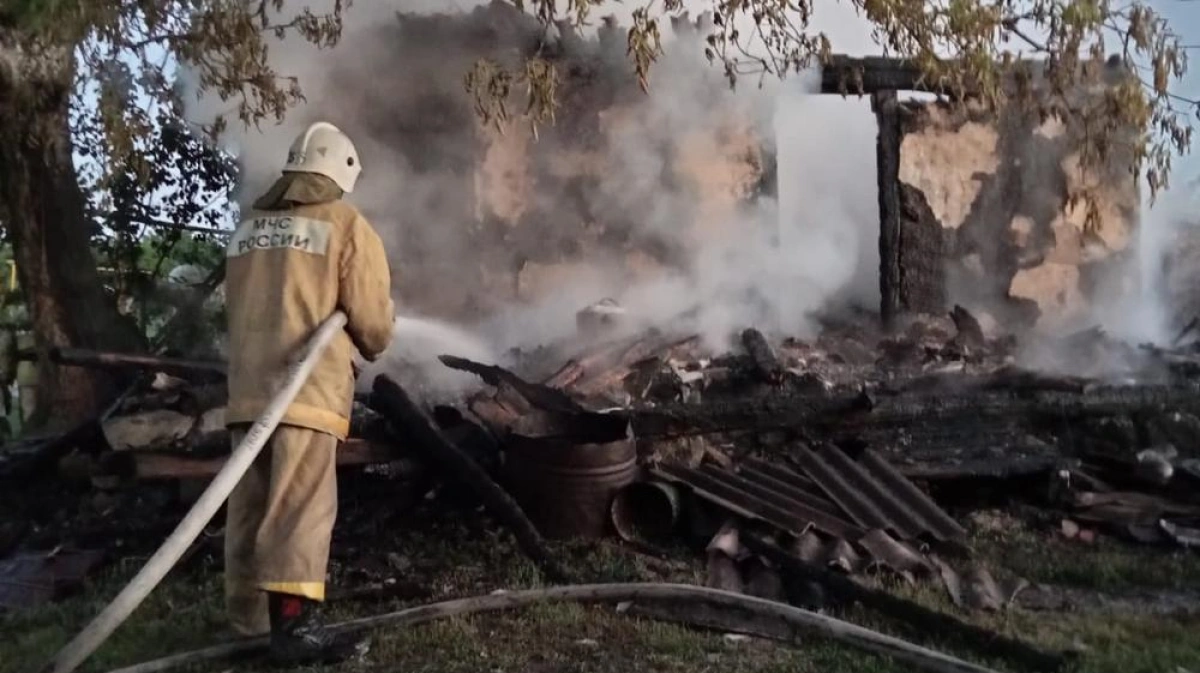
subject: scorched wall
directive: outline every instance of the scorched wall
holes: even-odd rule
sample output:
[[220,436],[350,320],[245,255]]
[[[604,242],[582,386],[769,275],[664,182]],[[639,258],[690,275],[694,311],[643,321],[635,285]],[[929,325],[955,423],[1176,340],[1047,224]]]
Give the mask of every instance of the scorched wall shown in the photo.
[[[902,187],[902,255],[919,262],[915,273],[926,281],[910,284],[905,293],[909,307],[940,312],[949,304],[960,303],[992,312],[998,319],[1050,328],[1082,319],[1098,300],[1107,299],[1135,277],[1125,263],[1138,223],[1139,195],[1129,156],[1114,156],[1105,169],[1084,174],[1062,124],[1054,120],[1043,122],[1015,113],[996,118],[976,110],[913,102],[903,106],[900,180]],[[1086,185],[1095,189],[1100,215],[1098,227],[1085,228],[1085,206],[1069,206],[1068,196]],[[940,253],[946,262],[939,268],[929,266],[927,255]]]

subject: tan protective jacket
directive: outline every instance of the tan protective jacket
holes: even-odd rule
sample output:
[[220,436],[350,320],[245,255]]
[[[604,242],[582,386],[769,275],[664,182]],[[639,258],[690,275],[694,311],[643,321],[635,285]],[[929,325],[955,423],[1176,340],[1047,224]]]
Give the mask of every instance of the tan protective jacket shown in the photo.
[[354,385],[352,362],[354,346],[366,360],[375,360],[391,342],[394,320],[390,270],[380,237],[355,207],[341,200],[342,193],[331,180],[314,174],[286,173],[243,218],[226,248],[226,289],[229,337],[229,356],[227,425],[252,423],[263,414],[270,400],[283,384],[289,364],[298,357],[320,323],[339,308],[348,315],[347,328],[333,339],[283,418],[282,424],[322,431],[343,439],[348,435]]

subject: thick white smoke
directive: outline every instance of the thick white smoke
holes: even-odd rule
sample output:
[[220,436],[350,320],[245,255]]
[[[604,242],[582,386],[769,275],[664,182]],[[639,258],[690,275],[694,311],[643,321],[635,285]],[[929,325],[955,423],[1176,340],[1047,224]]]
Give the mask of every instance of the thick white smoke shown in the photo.
[[[669,326],[699,333],[712,349],[725,348],[729,337],[749,325],[780,334],[812,336],[813,314],[832,299],[878,305],[877,194],[875,175],[875,120],[867,101],[819,95],[815,72],[758,87],[749,82],[730,92],[694,44],[667,42],[667,55],[652,73],[651,93],[639,110],[642,122],[617,145],[619,171],[604,181],[603,187],[613,205],[637,210],[644,228],[661,233],[678,232],[681,239],[695,215],[688,192],[663,192],[659,186],[665,156],[655,149],[664,136],[718,132],[697,109],[723,105],[739,105],[747,118],[754,118],[777,156],[778,199],[760,197],[753,206],[730,213],[707,229],[704,236],[690,247],[685,272],[632,284],[617,270],[605,267],[603,260],[536,306],[516,307],[495,318],[485,328],[500,344],[524,345],[567,336],[575,329],[574,310],[603,297],[612,296],[628,309],[632,320],[644,325]],[[678,315],[695,310],[686,323],[677,322]]]
[[[767,331],[803,335],[811,331],[813,313],[832,300],[877,304],[877,207],[875,169],[875,122],[866,99],[813,95],[816,79],[811,75],[793,76],[783,82],[768,80],[761,88],[748,78],[731,92],[718,69],[706,62],[701,44],[666,35],[666,55],[651,73],[651,92],[635,106],[636,123],[624,127],[597,196],[608,209],[627,210],[641,233],[671,238],[687,256],[681,272],[648,280],[634,279],[612,259],[595,258],[578,265],[556,290],[534,305],[511,305],[466,327],[480,337],[469,342],[474,355],[497,360],[510,348],[539,346],[574,331],[576,309],[605,297],[616,297],[640,321],[667,327],[682,312],[698,308],[692,325],[714,346],[721,346],[732,332],[753,324]],[[443,283],[454,285],[473,242],[461,231],[472,178],[451,171],[415,170],[410,156],[398,150],[396,132],[382,123],[390,106],[409,109],[423,93],[463,96],[461,78],[471,59],[457,56],[455,44],[440,44],[438,62],[395,62],[395,45],[380,37],[379,24],[395,20],[395,12],[469,11],[482,3],[405,2],[401,3],[356,3],[348,10],[340,46],[324,52],[294,39],[271,45],[270,59],[283,75],[297,75],[309,101],[292,110],[284,123],[247,131],[234,124],[223,140],[238,156],[243,170],[238,202],[251,201],[276,178],[292,138],[310,122],[324,117],[351,133],[366,169],[350,200],[361,208],[398,253],[392,231],[418,232],[423,262],[443,274]],[[777,196],[697,222],[697,193],[665,185],[662,145],[717,133],[713,110],[737,110],[772,147],[777,163]],[[866,23],[842,4],[821,5],[812,25],[828,34],[838,52],[864,54],[875,51]],[[454,349],[444,323],[436,328],[401,320],[392,357],[436,366],[434,356]],[[202,98],[188,106],[188,117],[203,123],[230,104]],[[453,139],[426,148],[432,155],[469,152],[473,149]],[[396,284],[406,283],[405,268],[395,264]],[[429,110],[432,122],[443,111]]]
[[1154,204],[1145,194],[1142,201],[1136,237],[1131,245],[1128,257],[1106,282],[1105,292],[1114,300],[1099,304],[1094,319],[1113,335],[1131,342],[1170,345],[1184,325],[1179,320],[1187,321],[1196,315],[1195,294],[1190,288],[1194,278],[1193,272],[1200,260],[1189,247],[1180,245],[1181,239],[1194,238],[1196,199],[1177,195]]

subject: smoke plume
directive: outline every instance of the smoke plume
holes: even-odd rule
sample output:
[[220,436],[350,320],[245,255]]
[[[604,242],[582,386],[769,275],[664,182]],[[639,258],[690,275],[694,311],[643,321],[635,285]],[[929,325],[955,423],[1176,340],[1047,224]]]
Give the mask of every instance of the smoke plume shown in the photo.
[[[546,30],[505,3],[461,4],[449,15],[441,2],[356,4],[348,12],[339,46],[325,52],[293,39],[271,44],[270,59],[281,74],[298,76],[307,99],[281,123],[247,131],[234,124],[221,141],[237,155],[242,171],[237,201],[245,205],[277,177],[292,138],[314,120],[329,120],[352,136],[365,170],[349,200],[360,208],[387,243],[400,315],[441,321],[418,337],[413,322],[400,321],[392,361],[425,362],[457,346],[435,337],[458,326],[479,357],[546,344],[573,334],[577,309],[606,297],[616,298],[636,324],[699,332],[716,349],[744,326],[801,336],[813,333],[813,314],[831,302],[877,304],[875,123],[866,100],[813,95],[817,80],[812,73],[759,83],[746,78],[734,91],[703,55],[704,29],[678,21],[664,38],[665,55],[651,71],[650,93],[638,91],[624,49],[624,30],[605,21],[581,36]],[[509,62],[537,48],[554,57],[564,77],[557,122],[534,135],[520,122],[499,130],[478,123],[462,78],[479,57]],[[814,21],[844,53],[870,53],[872,45],[860,19],[838,5]],[[188,117],[203,123],[230,105],[202,97],[188,108]]]

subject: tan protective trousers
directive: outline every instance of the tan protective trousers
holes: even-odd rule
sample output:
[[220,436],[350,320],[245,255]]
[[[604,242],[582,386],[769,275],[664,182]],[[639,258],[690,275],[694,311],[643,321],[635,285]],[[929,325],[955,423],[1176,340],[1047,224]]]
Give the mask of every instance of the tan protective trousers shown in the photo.
[[[296,595],[323,601],[331,535],[337,511],[336,462],[337,437],[322,432],[291,426],[279,426],[249,469],[232,492],[228,500],[225,541],[225,587],[227,611],[232,629],[242,635],[258,635],[270,631],[266,591]],[[233,446],[238,446],[248,427],[230,429]]]

